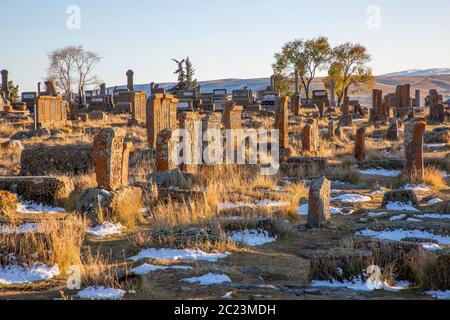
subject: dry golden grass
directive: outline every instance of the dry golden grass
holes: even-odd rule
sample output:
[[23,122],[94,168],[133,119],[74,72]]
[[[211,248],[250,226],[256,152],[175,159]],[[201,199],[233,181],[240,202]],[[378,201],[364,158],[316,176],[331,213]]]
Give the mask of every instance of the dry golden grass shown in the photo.
[[83,256],[81,267],[81,282],[84,287],[95,286],[102,286],[116,288],[120,288],[121,284],[119,280],[121,277],[125,277],[128,273],[128,267],[126,263],[120,265],[111,261],[111,257],[102,255],[99,253],[93,254],[90,250]]

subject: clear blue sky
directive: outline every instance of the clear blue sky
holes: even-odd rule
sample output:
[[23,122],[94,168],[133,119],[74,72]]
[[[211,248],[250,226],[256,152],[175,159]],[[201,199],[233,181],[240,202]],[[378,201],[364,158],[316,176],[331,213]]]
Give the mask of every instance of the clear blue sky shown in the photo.
[[[348,41],[363,43],[368,48],[373,57],[372,65],[376,74],[410,69],[450,67],[450,22],[450,0],[419,1],[415,0],[316,0],[312,1],[294,0],[121,0],[24,0],[0,1],[2,41],[0,52],[0,69],[10,69],[10,78],[20,85],[21,91],[34,90],[36,83],[45,77],[47,65],[47,51],[67,45],[82,45],[86,48],[97,52],[104,58],[95,71],[109,87],[125,83],[125,71],[130,68],[135,71],[135,83],[165,82],[175,80],[173,73],[175,66],[170,58],[181,58],[189,55],[195,66],[199,80],[206,80],[235,77],[240,78],[265,77],[270,75],[274,52],[279,50],[283,43],[294,38],[308,38],[323,35],[328,36],[333,46]],[[69,16],[66,11],[69,5],[78,5],[81,10],[81,30],[70,30],[65,26]],[[381,10],[381,27],[378,31],[367,28],[367,8],[371,5],[377,5]]]

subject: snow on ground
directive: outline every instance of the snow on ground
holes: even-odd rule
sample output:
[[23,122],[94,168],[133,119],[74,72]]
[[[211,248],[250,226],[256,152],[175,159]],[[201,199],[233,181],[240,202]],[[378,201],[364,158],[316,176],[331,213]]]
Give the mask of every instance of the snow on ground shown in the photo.
[[433,243],[423,243],[421,244],[424,249],[428,251],[436,251],[443,250],[443,248],[437,244]]
[[131,274],[132,273],[136,275],[142,275],[146,274],[160,270],[171,270],[169,269],[176,270],[190,270],[194,268],[187,266],[161,266],[146,264],[144,264],[131,270]]
[[150,249],[143,250],[137,255],[128,259],[135,261],[138,261],[142,259],[149,258],[157,260],[169,260],[173,261],[184,260],[202,260],[207,261],[214,262],[227,257],[231,254],[227,253],[206,253],[201,250],[197,249],[162,249],[148,248]]
[[251,230],[245,229],[247,230],[241,230],[230,232],[229,235],[230,239],[236,242],[240,242],[245,245],[252,246],[258,246],[263,245],[269,243],[275,242],[277,238],[275,237],[271,237],[267,231],[262,229],[256,230]]
[[392,211],[403,211],[420,212],[420,210],[419,210],[412,205],[412,203],[393,202],[389,202],[386,206],[386,209]]
[[126,292],[122,290],[118,289],[110,288],[106,288],[102,286],[98,287],[89,287],[82,290],[78,293],[78,297],[82,299],[99,300],[121,300],[125,294]]
[[427,204],[432,205],[433,205],[443,202],[443,200],[439,198],[435,198],[430,200],[427,202]]
[[40,263],[37,263],[32,266],[26,267],[18,265],[0,266],[0,284],[7,285],[18,285],[36,282],[49,280],[60,274],[60,271],[57,265],[50,267]]
[[121,234],[124,228],[120,223],[116,224],[110,222],[106,222],[101,225],[99,225],[95,227],[88,228],[87,233],[96,237],[101,238],[107,237],[109,236]]
[[423,214],[421,215],[417,215],[414,217],[419,218],[436,219],[450,219],[450,214]]
[[381,189],[378,189],[373,191],[369,194],[374,195],[382,195],[386,192],[385,191]]
[[405,230],[401,229],[393,230],[375,231],[367,229],[362,231],[357,232],[357,235],[385,240],[397,241],[401,241],[407,238],[412,238],[432,240],[436,241],[438,244],[448,246],[446,245],[450,245],[450,236],[445,236],[437,235],[426,231],[414,230]]
[[39,228],[39,224],[35,223],[29,223],[21,225],[18,226],[14,226],[0,225],[0,235],[1,233],[8,234],[19,234],[32,233],[37,232]]
[[411,190],[417,192],[426,192],[431,191],[431,188],[423,184],[407,184],[401,189],[406,190]]
[[401,215],[397,215],[390,218],[390,221],[397,221],[405,219],[408,216],[405,214],[399,214]]
[[201,285],[205,286],[217,284],[227,283],[231,282],[231,281],[230,277],[224,274],[215,274],[209,273],[207,274],[199,277],[187,278],[179,281],[193,283],[198,283]]
[[[350,210],[350,211],[346,213],[343,209],[330,206],[330,214],[335,215],[351,215],[354,211],[355,210]],[[299,215],[303,215],[303,216],[308,214],[308,210],[309,208],[308,204],[302,204],[297,210],[297,214]]]
[[422,220],[414,218],[409,218],[405,221],[410,222],[422,222]]
[[450,300],[450,290],[446,290],[448,291],[427,291],[426,294],[433,297],[433,298],[441,300]]
[[233,295],[232,297],[233,292],[229,292],[227,293],[223,296],[220,298],[225,299],[233,299]]
[[253,205],[249,203],[239,202],[235,203],[229,202],[219,203],[219,210],[226,210],[240,208],[251,208],[255,207]]
[[54,207],[46,205],[39,204],[29,201],[21,201],[18,205],[16,211],[19,213],[29,214],[50,213],[66,213],[65,209],[61,208]]
[[365,282],[360,278],[357,278],[352,281],[348,281],[340,282],[335,280],[331,281],[315,281],[317,280],[311,282],[311,286],[316,287],[331,287],[335,288],[344,287],[352,290],[359,291],[369,291],[380,290],[397,291],[401,290],[406,289],[410,286],[410,283],[406,281],[402,281],[398,282],[393,286],[391,286],[386,283],[380,282],[382,281],[372,282],[369,278],[369,280]]
[[357,194],[345,194],[337,197],[332,198],[331,200],[334,201],[338,201],[346,203],[358,203],[367,202],[372,200],[372,198],[368,196],[365,196]]
[[432,143],[428,144],[424,144],[424,147],[429,148],[440,148],[444,147],[448,145],[447,143]]
[[357,171],[361,174],[366,175],[380,176],[387,177],[396,177],[400,175],[401,173],[401,171],[397,170],[377,169],[367,169],[365,170],[361,170]]
[[369,212],[368,215],[368,217],[374,218],[383,217],[389,215],[389,213],[385,212]]
[[255,205],[259,207],[282,207],[289,206],[290,204],[286,202],[277,201],[267,200],[260,200],[255,202]]

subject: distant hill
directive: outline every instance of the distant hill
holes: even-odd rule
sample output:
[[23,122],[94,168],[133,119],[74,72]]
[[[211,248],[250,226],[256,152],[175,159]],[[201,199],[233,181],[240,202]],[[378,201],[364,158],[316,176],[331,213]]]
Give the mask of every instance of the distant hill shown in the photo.
[[397,72],[385,74],[380,76],[381,77],[402,77],[406,76],[410,77],[425,76],[433,76],[446,75],[450,75],[450,68],[435,68],[431,69],[415,69]]

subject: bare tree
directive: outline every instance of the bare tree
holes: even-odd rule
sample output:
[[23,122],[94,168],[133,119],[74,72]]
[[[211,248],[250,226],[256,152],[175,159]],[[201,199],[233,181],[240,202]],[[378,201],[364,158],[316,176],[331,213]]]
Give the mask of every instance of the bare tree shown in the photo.
[[77,92],[81,86],[85,87],[93,85],[98,83],[98,79],[96,75],[92,75],[92,72],[96,64],[100,62],[102,58],[97,53],[90,51],[85,51],[82,46],[68,46],[63,48],[54,50],[48,54],[49,59],[48,78],[55,81],[59,89],[63,90],[67,94]]

